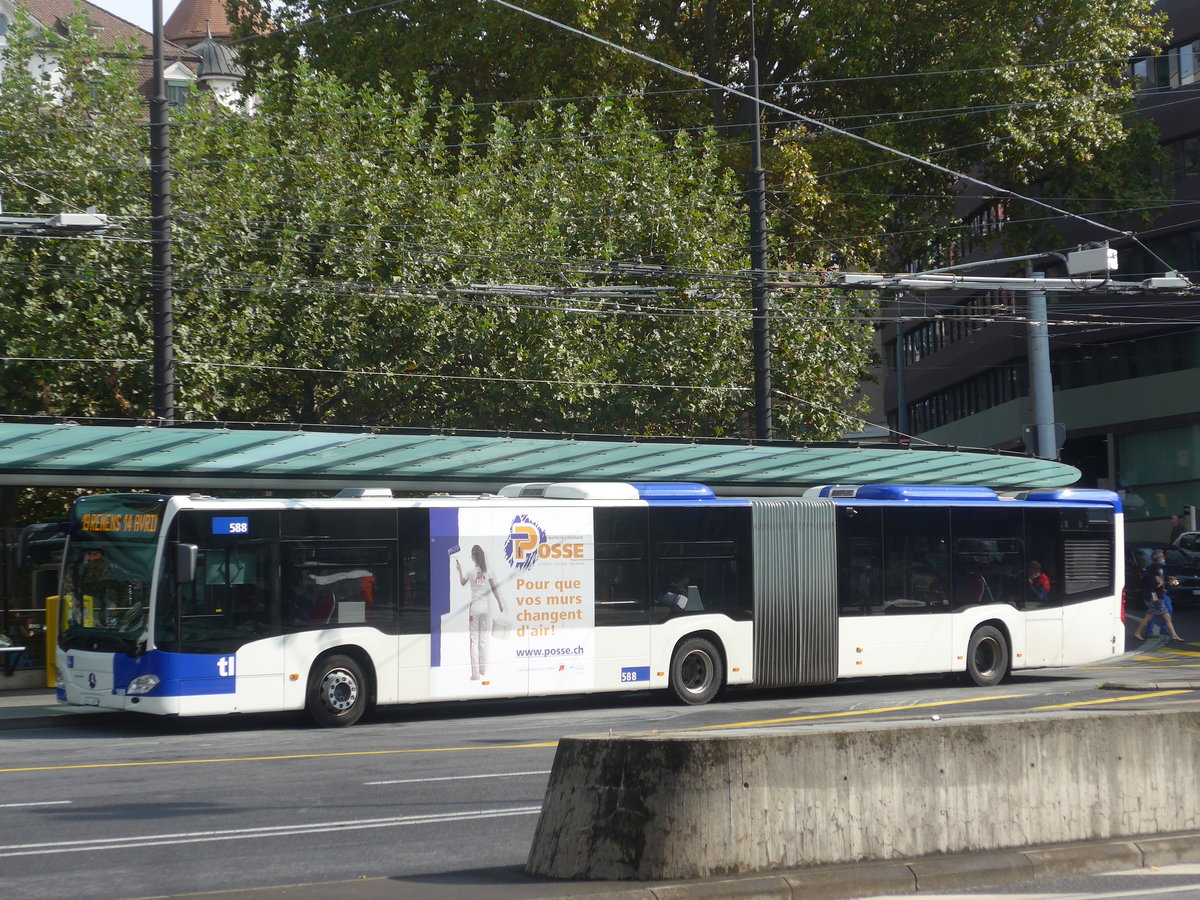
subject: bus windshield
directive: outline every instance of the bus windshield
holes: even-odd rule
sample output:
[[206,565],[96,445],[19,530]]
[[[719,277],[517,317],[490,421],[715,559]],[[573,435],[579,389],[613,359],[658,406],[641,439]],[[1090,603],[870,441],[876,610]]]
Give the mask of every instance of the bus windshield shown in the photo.
[[147,615],[154,560],[165,498],[147,495],[108,495],[78,499],[72,518],[72,530],[64,557],[60,607],[61,613],[59,645],[64,649],[122,652],[135,655],[145,650],[147,634]]

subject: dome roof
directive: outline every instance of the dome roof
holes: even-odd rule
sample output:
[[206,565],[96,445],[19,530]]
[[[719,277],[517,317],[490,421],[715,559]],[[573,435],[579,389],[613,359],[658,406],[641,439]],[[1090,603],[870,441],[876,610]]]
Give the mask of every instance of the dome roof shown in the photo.
[[233,49],[216,41],[209,34],[205,39],[189,47],[190,52],[200,57],[200,63],[197,70],[198,79],[218,77],[243,78],[246,70],[237,62],[237,54]]

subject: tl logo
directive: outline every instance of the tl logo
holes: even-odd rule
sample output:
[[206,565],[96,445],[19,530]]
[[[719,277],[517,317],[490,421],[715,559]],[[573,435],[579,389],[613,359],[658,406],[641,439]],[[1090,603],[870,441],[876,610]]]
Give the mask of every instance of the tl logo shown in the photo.
[[236,659],[234,656],[218,658],[217,665],[218,673],[220,677],[235,677]]

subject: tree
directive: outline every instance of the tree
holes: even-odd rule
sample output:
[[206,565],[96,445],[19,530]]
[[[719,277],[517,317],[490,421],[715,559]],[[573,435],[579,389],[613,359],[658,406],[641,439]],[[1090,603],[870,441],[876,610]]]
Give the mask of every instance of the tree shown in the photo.
[[[259,74],[255,115],[225,109],[198,92],[175,115],[172,143],[178,403],[182,418],[603,432],[735,434],[750,403],[747,294],[740,192],[710,131],[660,135],[632,100],[538,105],[519,120],[437,96],[420,78],[405,91],[382,82],[359,87],[302,68]],[[86,31],[72,29],[68,78],[81,87],[54,101],[23,75],[0,83],[0,120],[5,134],[23,136],[6,144],[7,207],[17,209],[49,194],[114,214],[127,228],[116,240],[0,239],[0,266],[18,275],[3,287],[4,408],[7,413],[145,417],[150,403],[149,251],[144,242],[148,184],[140,111],[130,106],[132,59],[98,59]],[[790,292],[779,314],[801,316],[821,326],[782,332],[777,343],[781,390],[806,402],[781,405],[780,432],[835,437],[867,364],[869,325],[817,291]]]
[[[112,240],[0,237],[0,269],[4,274],[0,308],[0,345],[6,358],[0,388],[0,403],[6,413],[64,412],[76,415],[124,417],[135,414],[136,398],[149,390],[148,372],[137,360],[145,354],[149,314],[141,296],[147,274],[146,253],[138,238],[147,212],[143,113],[135,79],[137,50],[130,47],[104,52],[88,32],[86,16],[78,14],[68,19],[64,36],[51,32],[33,35],[31,22],[19,8],[4,50],[4,72],[0,84],[0,185],[6,211],[47,213],[95,206],[128,229]],[[59,55],[61,77],[52,82],[29,65],[46,43]]]
[[[1162,19],[1151,0],[1046,0],[1034,6],[1015,0],[809,0],[801,3],[762,0],[757,5],[757,51],[765,100],[913,155],[927,156],[953,171],[975,171],[1003,187],[1029,188],[1089,211],[1102,196],[1112,209],[1139,205],[1160,191],[1148,175],[1156,151],[1149,125],[1129,123],[1133,86],[1124,70],[1130,57],[1162,41]],[[715,126],[733,144],[750,111],[746,101],[712,90],[692,90],[686,80],[489,2],[447,3],[424,0],[380,6],[370,0],[230,0],[234,22],[270,33],[239,46],[252,69],[267,63],[290,67],[300,60],[363,84],[384,74],[404,80],[416,72],[430,72],[434,86],[481,100],[513,103],[543,94],[588,98],[604,83],[612,89],[647,90],[649,112],[661,127]],[[956,235],[944,229],[960,196],[953,178],[768,109],[765,115],[779,144],[768,156],[781,257],[797,265],[838,262],[895,266]],[[714,0],[681,3],[662,0],[556,0],[525,4],[546,15],[730,86],[747,80],[747,3]],[[280,29],[269,31],[267,7]],[[1029,230],[1009,229],[1027,241]]]

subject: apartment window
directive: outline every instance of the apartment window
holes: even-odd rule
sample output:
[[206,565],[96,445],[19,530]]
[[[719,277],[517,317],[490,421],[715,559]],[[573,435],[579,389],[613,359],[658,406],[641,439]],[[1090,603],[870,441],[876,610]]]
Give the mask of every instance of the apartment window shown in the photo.
[[1131,66],[1131,71],[1139,90],[1156,91],[1175,89],[1200,82],[1200,40],[1192,40],[1178,46],[1173,47],[1161,55],[1134,60]]
[[1200,177],[1200,136],[1192,136],[1187,138],[1171,142],[1165,145],[1171,164],[1173,178],[1193,178]]
[[167,81],[167,98],[169,107],[174,108],[182,107],[185,103],[189,93],[190,87],[187,82],[175,81]]

